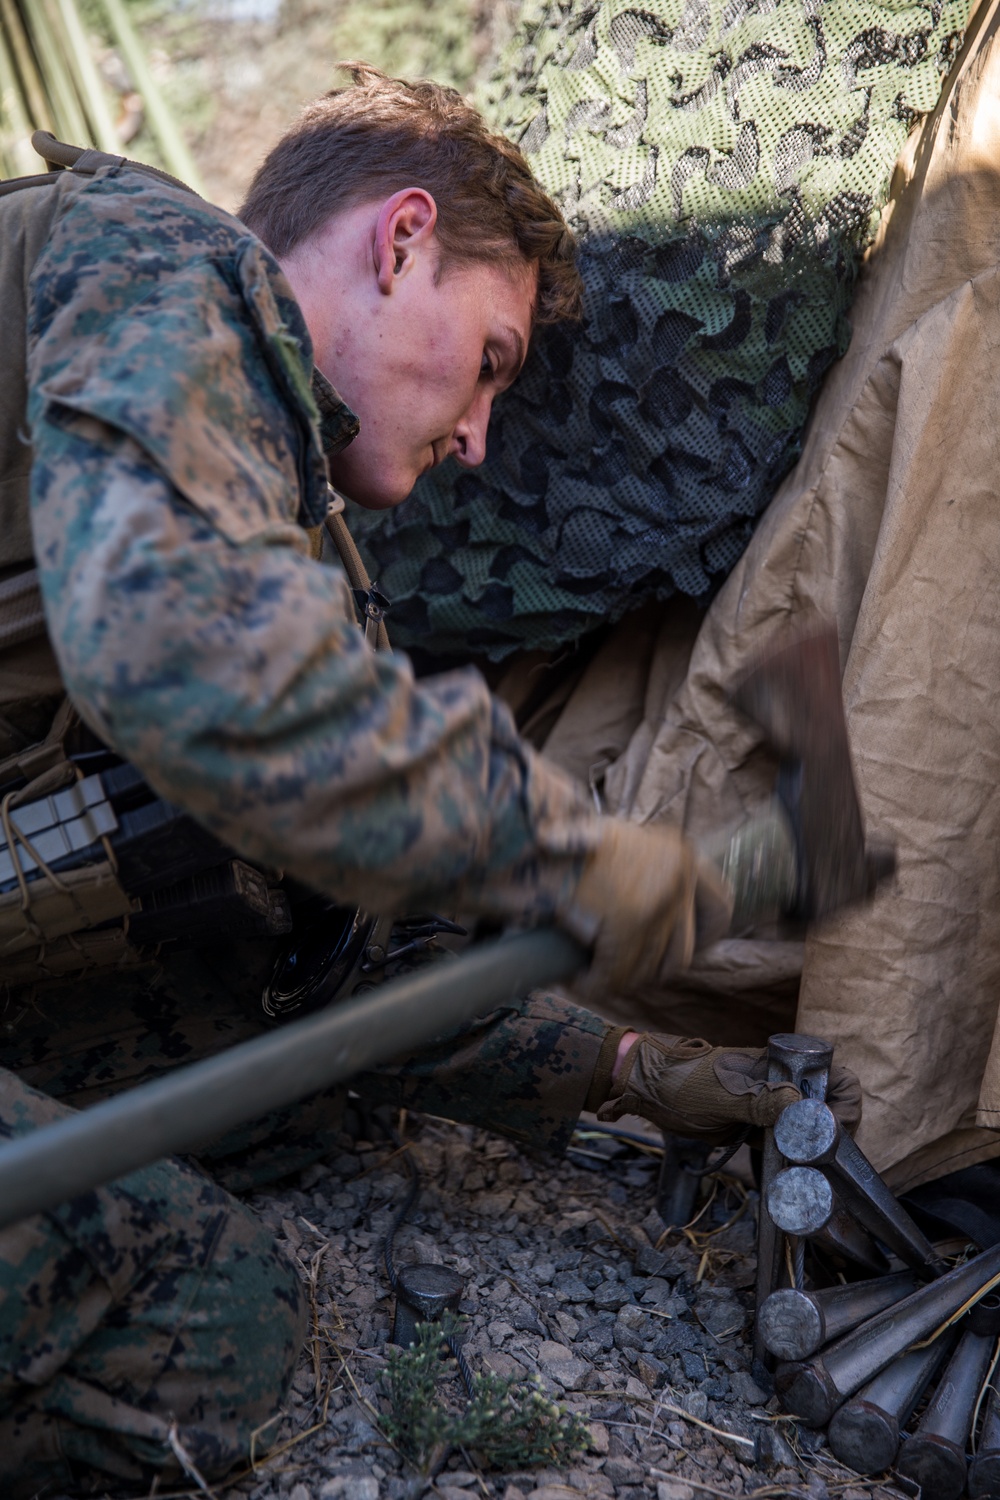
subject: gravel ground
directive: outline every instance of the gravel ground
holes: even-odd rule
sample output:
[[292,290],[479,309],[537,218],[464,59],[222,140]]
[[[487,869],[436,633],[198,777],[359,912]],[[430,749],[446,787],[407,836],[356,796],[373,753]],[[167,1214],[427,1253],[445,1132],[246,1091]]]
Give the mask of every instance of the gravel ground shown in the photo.
[[[698,1218],[685,1231],[667,1230],[654,1207],[659,1158],[598,1135],[584,1134],[563,1163],[534,1161],[494,1136],[429,1118],[403,1120],[404,1147],[421,1171],[421,1199],[396,1238],[396,1263],[443,1262],[466,1280],[461,1310],[466,1354],[473,1369],[540,1379],[547,1392],[587,1423],[590,1448],[560,1467],[501,1473],[481,1467],[474,1452],[452,1452],[431,1482],[422,1478],[384,1438],[385,1370],[394,1308],[382,1258],[383,1237],[410,1184],[398,1145],[344,1135],[341,1152],[278,1195],[259,1195],[253,1203],[298,1265],[310,1292],[313,1323],[285,1415],[261,1439],[256,1469],[213,1491],[219,1500],[414,1500],[424,1493],[450,1500],[497,1496],[504,1500],[700,1500],[700,1496],[801,1496],[803,1500],[899,1500],[890,1486],[862,1480],[835,1462],[820,1438],[782,1417],[749,1375],[754,1259],[754,1196],[736,1176],[712,1178]],[[453,1361],[441,1361],[441,1390],[461,1393]]]

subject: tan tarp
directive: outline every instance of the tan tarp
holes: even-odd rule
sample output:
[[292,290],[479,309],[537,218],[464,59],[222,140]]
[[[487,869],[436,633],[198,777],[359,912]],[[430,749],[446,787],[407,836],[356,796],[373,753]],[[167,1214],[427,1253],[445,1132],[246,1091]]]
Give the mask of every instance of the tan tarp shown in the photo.
[[752,730],[727,707],[726,691],[770,638],[791,626],[835,620],[840,636],[849,727],[867,827],[897,842],[900,869],[895,884],[869,907],[831,920],[802,944],[778,939],[723,944],[700,963],[685,994],[616,1010],[617,1016],[737,1038],[788,1024],[801,972],[797,1027],[828,1037],[863,1080],[867,1101],[860,1143],[896,1187],[906,1186],[1000,1152],[1000,447],[1000,46],[996,3],[982,10],[941,105],[909,148],[853,310],[850,351],[828,378],[812,420],[803,457],[770,506],[745,556],[697,631],[689,609],[646,610],[624,621],[576,687],[546,740],[546,750],[602,790],[606,807],[640,820],[676,820],[697,836],[739,815],[769,794],[773,770]]

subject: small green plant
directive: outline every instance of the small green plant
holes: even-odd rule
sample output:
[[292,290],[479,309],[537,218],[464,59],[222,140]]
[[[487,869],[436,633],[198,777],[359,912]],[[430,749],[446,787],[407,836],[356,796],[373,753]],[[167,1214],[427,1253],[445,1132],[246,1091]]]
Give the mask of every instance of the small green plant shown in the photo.
[[387,1380],[391,1411],[382,1421],[387,1437],[425,1474],[439,1466],[453,1447],[476,1451],[484,1466],[528,1468],[541,1463],[560,1463],[586,1448],[589,1434],[580,1418],[550,1399],[537,1378],[527,1381],[481,1373],[473,1377],[473,1396],[461,1407],[444,1399],[438,1388],[448,1339],[456,1335],[459,1324],[453,1319],[419,1325],[417,1343],[409,1349],[389,1351]]

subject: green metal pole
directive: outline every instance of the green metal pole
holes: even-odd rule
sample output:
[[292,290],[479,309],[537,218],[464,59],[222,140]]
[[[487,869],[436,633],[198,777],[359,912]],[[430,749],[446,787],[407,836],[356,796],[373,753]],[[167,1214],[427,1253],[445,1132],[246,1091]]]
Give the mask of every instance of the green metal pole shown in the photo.
[[32,128],[53,130],[54,123],[23,18],[13,0],[0,0],[0,22],[9,39],[10,47],[15,59]]
[[551,930],[519,934],[476,947],[453,961],[430,966],[311,1017],[266,1034],[13,1140],[0,1148],[0,1229],[165,1156],[194,1149],[234,1126],[291,1103],[416,1048],[531,989],[567,980],[587,962],[584,950],[567,935]]
[[31,130],[13,57],[8,47],[6,30],[0,27],[0,141],[5,157],[13,164],[18,175],[29,175],[36,169],[36,158],[30,142]]
[[46,83],[56,136],[71,144],[86,145],[91,144],[89,131],[73,81],[67,68],[47,4],[47,0],[22,0],[22,7]]
[[56,0],[65,36],[65,52],[70,69],[75,75],[93,132],[93,143],[101,150],[116,156],[122,156],[121,143],[117,136],[105,86],[90,50],[89,40],[74,0]]
[[101,0],[111,28],[136,88],[142,97],[149,123],[159,145],[167,171],[204,196],[204,191],[196,164],[167,106],[151,72],[143,49],[121,0]]

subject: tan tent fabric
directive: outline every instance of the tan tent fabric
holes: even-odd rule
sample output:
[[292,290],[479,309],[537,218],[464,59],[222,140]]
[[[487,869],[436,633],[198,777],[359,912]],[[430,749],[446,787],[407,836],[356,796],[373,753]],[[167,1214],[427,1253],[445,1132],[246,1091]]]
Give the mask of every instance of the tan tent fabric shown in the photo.
[[644,821],[669,818],[698,836],[740,815],[769,793],[774,769],[752,729],[727,707],[726,692],[768,640],[781,631],[832,619],[840,632],[848,721],[867,826],[898,843],[899,877],[870,907],[837,917],[800,944],[779,938],[723,943],[700,962],[683,994],[610,1009],[619,1017],[737,1037],[787,1024],[801,971],[798,1028],[824,1035],[862,1078],[867,1098],[860,1143],[897,1189],[1000,1152],[1000,413],[1000,46],[997,0],[978,15],[940,106],[910,147],[855,302],[851,350],[828,379],[812,419],[803,457],[770,506],[748,550],[696,633],[685,608],[625,620],[574,686],[545,749],[603,792],[606,807]]

